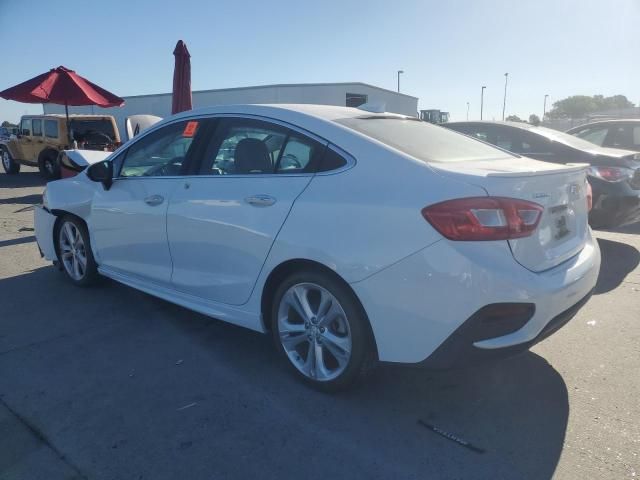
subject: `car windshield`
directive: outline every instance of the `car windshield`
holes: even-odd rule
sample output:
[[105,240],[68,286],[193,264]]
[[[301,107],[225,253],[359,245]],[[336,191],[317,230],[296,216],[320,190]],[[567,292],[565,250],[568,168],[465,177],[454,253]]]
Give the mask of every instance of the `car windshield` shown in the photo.
[[456,132],[409,117],[379,116],[345,118],[337,120],[336,122],[372,138],[424,162],[459,162],[471,160],[493,160],[511,158],[515,156],[504,151]]

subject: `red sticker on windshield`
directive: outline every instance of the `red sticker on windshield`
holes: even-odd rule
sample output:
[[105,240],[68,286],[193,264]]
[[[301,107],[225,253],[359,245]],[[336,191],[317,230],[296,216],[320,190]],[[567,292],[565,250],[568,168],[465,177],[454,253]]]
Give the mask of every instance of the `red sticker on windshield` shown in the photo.
[[196,132],[198,126],[198,122],[196,121],[188,121],[186,125],[182,135],[184,137],[190,138],[194,136]]

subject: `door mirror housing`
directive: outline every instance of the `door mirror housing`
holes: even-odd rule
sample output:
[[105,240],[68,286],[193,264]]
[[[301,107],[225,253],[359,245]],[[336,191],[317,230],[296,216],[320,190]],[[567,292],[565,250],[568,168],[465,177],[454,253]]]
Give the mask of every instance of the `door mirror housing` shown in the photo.
[[113,182],[113,166],[112,161],[106,160],[101,162],[93,164],[89,167],[87,171],[87,176],[93,181],[102,183],[104,189],[108,191],[111,187]]

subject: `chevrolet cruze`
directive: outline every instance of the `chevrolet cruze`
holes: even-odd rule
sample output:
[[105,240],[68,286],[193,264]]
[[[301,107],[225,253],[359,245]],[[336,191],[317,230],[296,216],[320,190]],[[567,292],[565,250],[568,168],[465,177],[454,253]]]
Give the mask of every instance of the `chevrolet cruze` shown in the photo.
[[350,385],[379,361],[447,368],[523,351],[561,327],[586,303],[596,283],[601,257],[587,222],[586,165],[559,165],[514,155],[464,135],[405,116],[341,107],[306,105],[241,105],[194,110],[166,119],[74,177],[49,183],[35,214],[36,237],[43,256],[57,264],[72,283],[89,286],[101,275],[212,317],[272,335],[278,352],[296,375],[319,390],[336,390]]

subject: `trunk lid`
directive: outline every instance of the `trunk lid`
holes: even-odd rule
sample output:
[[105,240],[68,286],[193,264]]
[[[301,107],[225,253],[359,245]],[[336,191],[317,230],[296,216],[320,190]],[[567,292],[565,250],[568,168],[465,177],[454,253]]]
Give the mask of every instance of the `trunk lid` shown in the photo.
[[531,236],[508,241],[515,260],[530,271],[538,272],[550,269],[574,256],[582,250],[589,236],[588,220],[586,176],[588,165],[584,164],[565,165],[548,163],[521,157],[505,159],[441,163],[431,163],[430,166],[437,172],[446,176],[453,176],[460,180],[482,187],[490,196],[516,198],[534,202],[544,207],[538,227]]

